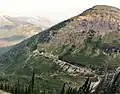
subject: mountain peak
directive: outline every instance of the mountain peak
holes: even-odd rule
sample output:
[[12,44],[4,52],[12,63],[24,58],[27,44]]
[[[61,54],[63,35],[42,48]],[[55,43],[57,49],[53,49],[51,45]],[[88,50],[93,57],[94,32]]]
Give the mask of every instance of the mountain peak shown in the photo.
[[112,6],[102,5],[95,5],[97,6],[93,6],[93,7],[88,9],[84,11],[80,14],[72,18],[73,19],[74,19],[77,20],[75,19],[80,20],[88,20],[99,19],[103,19],[107,21],[108,20],[119,21],[120,23],[120,9]]
[[106,10],[104,9],[112,10],[110,9],[116,10],[120,10],[119,8],[107,5],[96,5],[91,8],[93,9],[103,9]]
[[92,6],[94,7],[90,8],[82,13],[81,15],[90,14],[101,14],[106,13],[107,14],[116,15],[116,14],[120,16],[120,9],[112,6],[102,5],[95,5],[97,6]]

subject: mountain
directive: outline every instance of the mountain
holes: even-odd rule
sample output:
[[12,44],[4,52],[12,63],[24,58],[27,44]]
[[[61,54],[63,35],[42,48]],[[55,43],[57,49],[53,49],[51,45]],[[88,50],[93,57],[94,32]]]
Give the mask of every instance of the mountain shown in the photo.
[[115,69],[119,67],[120,65],[120,41],[119,43],[120,37],[120,9],[114,7],[103,5],[98,5],[91,8],[76,16],[59,23],[55,25],[50,28],[43,31],[18,44],[15,46],[9,51],[0,57],[0,71],[2,76],[8,77],[11,81],[12,82],[14,82],[17,76],[24,77],[22,81],[27,83],[26,77],[27,78],[32,75],[33,68],[34,70],[35,68],[36,78],[36,83],[38,88],[37,89],[42,91],[46,90],[48,93],[46,94],[60,94],[61,87],[63,83],[66,83],[75,86],[81,85],[86,77],[90,76],[93,81],[94,82],[95,82],[105,74],[103,73],[113,74]]
[[21,41],[30,37],[33,35],[34,35],[47,28],[54,23],[52,23],[52,22],[44,18],[40,17],[13,17],[4,15],[0,15],[0,54],[1,54],[9,50],[9,49],[3,51],[1,47],[10,48],[14,45],[21,42]]

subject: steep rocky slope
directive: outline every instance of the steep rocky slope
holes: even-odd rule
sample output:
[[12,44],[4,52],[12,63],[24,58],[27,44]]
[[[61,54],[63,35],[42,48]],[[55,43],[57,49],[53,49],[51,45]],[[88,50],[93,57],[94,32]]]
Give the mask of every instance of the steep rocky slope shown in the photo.
[[94,77],[98,75],[104,75],[105,72],[109,72],[112,73],[116,67],[120,66],[120,41],[119,43],[120,37],[120,11],[119,9],[114,7],[101,5],[97,5],[85,11],[81,14],[64,21],[48,29],[43,31],[38,34],[33,36],[17,45],[12,49],[11,50],[0,57],[0,67],[1,75],[9,75],[14,76],[18,75],[25,76],[29,76],[35,67],[36,71],[37,83],[39,80],[39,87],[40,87],[42,91],[43,89],[48,90],[48,94],[53,94],[51,93],[56,92],[58,93],[60,89],[60,85],[64,83],[69,83],[73,85],[77,85],[82,83],[84,77],[88,76]]

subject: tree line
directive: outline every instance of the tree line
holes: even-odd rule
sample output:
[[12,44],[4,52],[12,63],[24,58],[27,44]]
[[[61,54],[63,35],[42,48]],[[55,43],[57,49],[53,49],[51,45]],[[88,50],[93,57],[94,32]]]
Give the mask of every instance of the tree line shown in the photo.
[[21,86],[20,84],[20,80],[18,76],[18,78],[17,83],[13,85],[7,82],[1,83],[0,84],[0,89],[13,94],[37,94],[36,89],[35,91],[34,86],[35,82],[34,84],[35,80],[35,72],[34,70],[32,76],[31,80],[30,80],[28,85],[25,85],[25,84]]
[[[99,83],[96,87],[93,87],[93,84],[92,86],[89,76],[86,80],[82,86],[78,88],[79,87],[74,87],[67,84],[64,84],[61,90],[62,91],[55,94],[120,94],[120,71],[116,71],[116,72],[110,81],[107,80],[109,79],[105,76]],[[20,85],[20,81],[19,76],[17,82],[15,85],[11,85],[10,83],[3,82],[5,83],[0,83],[0,89],[13,94],[39,94],[35,88],[35,71],[33,71],[33,72],[30,82],[29,80],[29,84],[28,86],[24,85],[22,86]],[[46,94],[45,92],[47,91],[44,91],[40,94]]]
[[64,84],[60,94],[120,94],[120,71],[116,71],[116,72],[110,81],[107,80],[109,79],[105,76],[96,87],[93,88],[93,85],[92,85],[90,80],[89,77],[88,77],[82,86],[78,88],[76,87],[66,86],[68,85]]

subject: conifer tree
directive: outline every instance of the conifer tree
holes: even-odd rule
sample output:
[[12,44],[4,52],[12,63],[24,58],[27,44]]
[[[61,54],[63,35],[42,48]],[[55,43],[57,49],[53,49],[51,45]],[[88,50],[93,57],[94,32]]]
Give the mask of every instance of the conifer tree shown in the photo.
[[63,86],[60,94],[64,94],[65,92],[65,83]]

